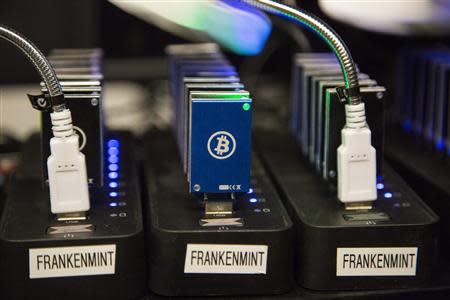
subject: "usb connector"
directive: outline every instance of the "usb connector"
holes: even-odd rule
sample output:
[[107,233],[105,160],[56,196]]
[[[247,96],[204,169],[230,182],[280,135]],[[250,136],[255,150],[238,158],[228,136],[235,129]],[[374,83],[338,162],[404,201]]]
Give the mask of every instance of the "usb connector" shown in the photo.
[[54,136],[50,141],[50,146],[51,154],[47,161],[50,193],[51,211],[54,214],[58,214],[79,213],[88,211],[90,207],[86,164],[85,157],[79,150],[79,139],[73,130],[70,111],[66,109],[62,111],[51,113],[52,127]]
[[348,207],[353,207],[357,204],[360,203],[367,207],[367,204],[377,199],[376,180],[376,150],[371,144],[371,132],[365,121],[364,102],[357,105],[346,105],[347,123],[341,132],[342,143],[339,147],[337,153],[338,175],[338,199],[342,202],[348,204]]

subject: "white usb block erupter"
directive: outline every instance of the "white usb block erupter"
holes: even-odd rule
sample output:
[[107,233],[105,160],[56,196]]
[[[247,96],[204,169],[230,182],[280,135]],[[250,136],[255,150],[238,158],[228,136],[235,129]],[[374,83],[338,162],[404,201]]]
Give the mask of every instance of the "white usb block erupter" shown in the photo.
[[371,144],[371,132],[366,122],[364,103],[354,105],[346,105],[346,126],[342,129],[341,134],[342,143],[337,150],[338,180],[338,198],[341,202],[345,203],[347,208],[359,203],[367,202],[371,203],[377,199],[376,181],[376,150]]
[[53,214],[84,213],[90,209],[88,185],[86,163],[84,154],[79,151],[79,139],[73,130],[71,114],[67,108],[61,111],[51,113],[52,128],[54,137],[50,141],[50,146],[51,154],[48,158],[47,162],[50,192],[51,210]]

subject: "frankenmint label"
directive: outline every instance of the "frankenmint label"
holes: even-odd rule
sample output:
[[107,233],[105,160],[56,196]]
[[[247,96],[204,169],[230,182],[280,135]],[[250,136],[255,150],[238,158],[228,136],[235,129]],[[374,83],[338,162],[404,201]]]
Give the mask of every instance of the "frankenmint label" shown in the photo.
[[70,247],[65,247],[43,248],[29,249],[29,279],[42,278],[81,276],[101,275],[110,274],[115,274],[116,248],[115,244],[109,245],[82,246]]
[[268,245],[241,245],[219,244],[187,244],[184,271],[186,273],[228,274],[266,274],[268,249]]
[[418,247],[401,247],[391,248],[382,248],[337,248],[337,261],[336,276],[416,276],[417,262]]

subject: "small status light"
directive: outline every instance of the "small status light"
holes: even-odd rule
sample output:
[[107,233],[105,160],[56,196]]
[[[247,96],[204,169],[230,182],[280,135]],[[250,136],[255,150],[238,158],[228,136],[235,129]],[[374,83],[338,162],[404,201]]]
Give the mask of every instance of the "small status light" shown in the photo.
[[120,167],[116,164],[109,164],[108,169],[111,171],[117,171],[119,168]]
[[116,202],[113,202],[109,203],[109,206],[112,207],[117,207],[118,205],[118,203]]
[[406,132],[411,132],[413,128],[412,123],[410,121],[406,121],[405,123],[404,121],[403,127]]
[[119,149],[116,147],[110,147],[108,150],[108,154],[111,155],[118,155],[119,153]]
[[246,111],[250,110],[251,106],[249,103],[244,103],[242,107],[244,111]]
[[445,148],[445,143],[442,139],[438,141],[436,145],[437,149],[440,151],[444,150]]
[[387,193],[384,193],[384,197],[389,199],[390,198],[394,197],[393,196],[393,194],[389,192],[385,192]]
[[119,147],[119,141],[114,139],[112,139],[108,141],[107,146],[110,147]]
[[384,188],[384,184],[382,183],[378,183],[377,182],[376,187],[378,190],[382,190]]
[[377,178],[377,181],[381,181],[383,178],[383,176],[381,175],[379,175],[375,178]]
[[252,203],[257,203],[258,201],[258,199],[254,198],[249,199],[249,202]]
[[111,179],[117,179],[118,177],[118,173],[116,172],[110,172],[109,174],[108,172],[108,177]]
[[108,158],[108,162],[111,163],[115,164],[119,162],[119,157],[116,155],[110,155]]
[[250,188],[249,189],[247,193],[250,194],[254,192],[254,189]]
[[118,186],[118,182],[110,182],[109,185],[110,188],[117,188]]
[[117,197],[118,195],[118,193],[116,192],[110,192],[109,195],[111,197]]

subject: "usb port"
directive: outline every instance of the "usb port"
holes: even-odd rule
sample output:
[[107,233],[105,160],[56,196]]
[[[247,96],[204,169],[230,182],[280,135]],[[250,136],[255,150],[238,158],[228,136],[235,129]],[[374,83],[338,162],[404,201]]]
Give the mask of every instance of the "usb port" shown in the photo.
[[84,212],[66,213],[61,213],[57,214],[57,217],[56,217],[58,221],[76,221],[85,220],[87,219],[86,212],[82,211]]
[[47,234],[52,235],[62,234],[73,233],[87,233],[92,232],[95,230],[95,226],[91,224],[84,224],[80,225],[76,225],[58,226],[52,226],[47,229]]

